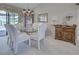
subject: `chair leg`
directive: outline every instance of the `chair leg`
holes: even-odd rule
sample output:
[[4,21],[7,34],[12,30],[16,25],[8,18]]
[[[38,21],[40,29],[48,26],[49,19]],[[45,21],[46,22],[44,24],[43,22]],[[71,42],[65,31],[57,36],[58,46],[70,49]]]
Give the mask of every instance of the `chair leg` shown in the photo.
[[14,53],[16,54],[17,52],[17,48],[16,46]]
[[7,41],[7,45],[11,46],[9,45],[12,43],[10,42],[10,38],[8,36]]
[[40,41],[37,42],[38,48],[40,51]]
[[8,36],[7,43],[8,45],[9,43],[9,38]]
[[11,48],[13,51],[13,42],[11,42]]
[[31,46],[31,40],[29,38],[29,46]]
[[11,47],[11,43],[9,37],[7,40],[7,46],[8,44],[10,48]]
[[7,46],[8,44],[11,49],[12,43],[11,41],[8,36],[7,42]]
[[14,54],[16,54],[18,50],[18,44],[13,44],[13,48]]

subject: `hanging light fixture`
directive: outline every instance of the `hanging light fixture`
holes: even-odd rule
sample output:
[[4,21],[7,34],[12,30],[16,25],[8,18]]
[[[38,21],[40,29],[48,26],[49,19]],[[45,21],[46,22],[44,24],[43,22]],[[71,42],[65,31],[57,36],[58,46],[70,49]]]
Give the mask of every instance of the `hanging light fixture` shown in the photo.
[[23,9],[23,14],[25,14],[27,16],[31,16],[33,14],[33,10],[28,9],[26,12],[26,9]]

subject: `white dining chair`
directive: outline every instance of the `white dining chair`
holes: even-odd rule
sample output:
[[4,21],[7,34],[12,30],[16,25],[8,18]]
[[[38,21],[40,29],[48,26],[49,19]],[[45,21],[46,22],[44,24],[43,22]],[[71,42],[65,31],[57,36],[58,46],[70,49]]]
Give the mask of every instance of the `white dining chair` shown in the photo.
[[45,35],[46,29],[47,27],[45,23],[39,23],[38,30],[36,34],[34,36],[32,33],[31,38],[32,39],[37,41],[38,49],[40,49],[40,41],[43,39],[45,39]]
[[30,36],[25,33],[26,34],[19,33],[17,29],[12,25],[10,24],[8,24],[6,25],[5,26],[9,35],[9,37],[11,45],[11,50],[12,48],[14,52],[16,55],[18,48],[19,44],[21,44],[23,42],[27,41],[28,39],[29,43],[28,45],[30,46]]

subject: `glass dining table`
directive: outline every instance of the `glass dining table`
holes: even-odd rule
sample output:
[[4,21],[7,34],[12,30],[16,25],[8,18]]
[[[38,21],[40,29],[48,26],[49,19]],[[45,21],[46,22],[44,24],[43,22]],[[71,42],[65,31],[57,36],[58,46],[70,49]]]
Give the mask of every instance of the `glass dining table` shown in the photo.
[[33,29],[25,30],[21,30],[19,31],[24,32],[28,34],[29,35],[33,34],[31,33],[36,33],[38,30],[31,28]]

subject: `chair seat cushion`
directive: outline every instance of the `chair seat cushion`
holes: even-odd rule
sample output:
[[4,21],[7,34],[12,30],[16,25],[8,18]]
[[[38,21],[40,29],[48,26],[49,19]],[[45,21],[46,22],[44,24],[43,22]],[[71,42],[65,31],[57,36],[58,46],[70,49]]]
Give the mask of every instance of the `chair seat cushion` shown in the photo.
[[19,42],[25,41],[30,39],[30,36],[25,33],[21,33],[23,34],[19,34],[17,38],[16,42],[21,43]]

